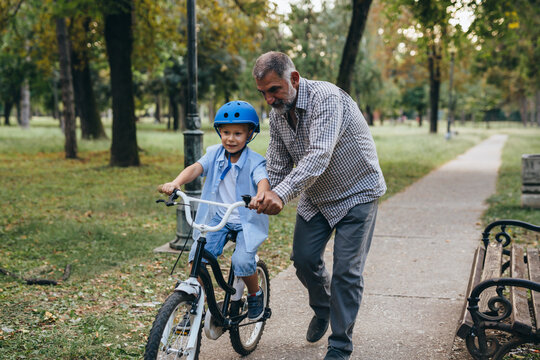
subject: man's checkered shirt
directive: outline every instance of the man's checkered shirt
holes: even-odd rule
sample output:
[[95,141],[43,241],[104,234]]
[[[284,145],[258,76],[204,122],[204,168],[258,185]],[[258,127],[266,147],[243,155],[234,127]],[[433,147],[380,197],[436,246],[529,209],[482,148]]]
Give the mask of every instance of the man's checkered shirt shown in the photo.
[[366,122],[357,105],[347,93],[331,83],[300,78],[295,112],[298,120],[296,130],[289,125],[285,115],[279,115],[272,110],[270,114],[270,142],[266,154],[268,175],[271,186],[285,204],[300,194],[297,212],[304,220],[309,221],[317,212],[321,212],[331,227],[336,225],[354,205],[370,202],[382,196],[387,189],[379,164],[374,142]]

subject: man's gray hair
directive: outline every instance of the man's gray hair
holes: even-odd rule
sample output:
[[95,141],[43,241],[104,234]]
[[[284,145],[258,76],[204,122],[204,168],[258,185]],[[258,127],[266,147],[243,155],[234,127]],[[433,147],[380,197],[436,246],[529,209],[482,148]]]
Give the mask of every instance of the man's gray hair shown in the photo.
[[273,71],[280,77],[289,81],[292,71],[296,71],[295,66],[290,57],[283,53],[271,51],[266,53],[262,55],[256,60],[252,73],[255,79],[261,80],[271,71]]

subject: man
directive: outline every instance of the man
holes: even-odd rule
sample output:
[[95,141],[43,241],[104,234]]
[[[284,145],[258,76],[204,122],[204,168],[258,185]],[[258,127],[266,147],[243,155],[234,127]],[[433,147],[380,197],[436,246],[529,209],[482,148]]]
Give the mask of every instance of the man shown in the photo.
[[[366,122],[357,105],[346,92],[327,82],[309,80],[301,78],[292,61],[285,53],[269,52],[259,57],[254,65],[253,72],[257,88],[271,107],[270,118],[270,143],[266,154],[268,175],[272,189],[257,196],[258,212],[273,215],[279,213],[287,202],[300,195],[291,257],[298,277],[309,293],[309,304],[315,313],[309,325],[306,338],[310,342],[316,342],[325,335],[330,321],[332,332],[328,340],[328,348],[325,360],[336,359],[348,359],[353,349],[352,331],[363,294],[363,280],[362,273],[370,246],[377,210],[378,198],[386,192],[386,186],[379,164],[374,142]],[[334,229],[333,275],[331,279],[323,259],[324,249]]]

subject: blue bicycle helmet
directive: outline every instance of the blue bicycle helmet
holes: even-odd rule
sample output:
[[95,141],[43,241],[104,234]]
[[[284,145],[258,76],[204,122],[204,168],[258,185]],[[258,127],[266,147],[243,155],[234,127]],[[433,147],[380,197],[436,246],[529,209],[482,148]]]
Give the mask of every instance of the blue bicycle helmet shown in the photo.
[[248,142],[254,139],[253,133],[260,133],[259,118],[256,111],[248,102],[236,100],[238,101],[232,101],[225,104],[220,108],[216,114],[214,121],[214,127],[219,136],[221,137],[219,130],[219,126],[227,124],[251,124],[253,128],[252,132],[248,138],[252,138]]

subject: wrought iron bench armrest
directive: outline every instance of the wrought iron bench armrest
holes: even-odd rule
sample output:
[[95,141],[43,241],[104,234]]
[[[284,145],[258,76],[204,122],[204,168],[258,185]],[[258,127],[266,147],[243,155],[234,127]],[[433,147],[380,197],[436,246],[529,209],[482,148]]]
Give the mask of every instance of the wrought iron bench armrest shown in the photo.
[[[510,278],[498,278],[485,280],[474,287],[468,300],[468,309],[476,325],[480,320],[491,321],[500,321],[508,317],[512,311],[512,303],[502,295],[502,288],[509,286],[526,288],[532,291],[540,292],[540,283],[524,279]],[[495,287],[499,288],[497,292],[499,295],[488,300],[488,306],[493,312],[497,312],[501,309],[495,306],[497,303],[503,306],[504,311],[501,315],[493,316],[480,312],[478,304],[480,300],[480,296],[482,292],[491,287]]]
[[497,226],[501,226],[501,231],[495,235],[495,239],[501,243],[504,239],[503,248],[510,244],[511,240],[510,235],[506,231],[506,226],[512,226],[519,227],[536,232],[540,232],[540,226],[532,224],[517,220],[507,219],[498,220],[491,223],[485,228],[482,234],[482,240],[486,249],[489,244],[489,238],[491,230]]

